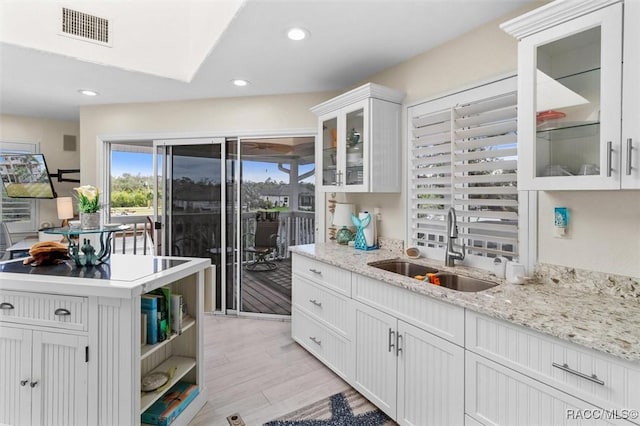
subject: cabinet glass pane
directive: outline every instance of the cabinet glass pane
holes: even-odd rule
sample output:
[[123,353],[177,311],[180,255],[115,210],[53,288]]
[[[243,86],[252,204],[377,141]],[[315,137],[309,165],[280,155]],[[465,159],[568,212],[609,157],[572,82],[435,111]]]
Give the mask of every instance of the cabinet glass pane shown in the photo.
[[346,114],[346,133],[345,137],[346,145],[346,158],[345,185],[359,185],[363,184],[364,175],[363,171],[364,155],[364,150],[363,146],[364,142],[364,110],[360,109]]
[[536,176],[579,176],[599,174],[600,143],[601,49],[601,27],[597,27],[537,47],[536,94]]
[[337,169],[337,118],[333,118],[323,122],[322,147],[322,181],[323,185],[336,185]]

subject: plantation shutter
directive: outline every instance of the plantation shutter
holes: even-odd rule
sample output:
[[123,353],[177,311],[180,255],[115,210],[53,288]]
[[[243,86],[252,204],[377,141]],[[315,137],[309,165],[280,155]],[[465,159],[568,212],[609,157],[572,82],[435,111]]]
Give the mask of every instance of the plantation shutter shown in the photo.
[[[518,220],[516,107],[517,99],[515,91],[454,105],[456,99],[452,96],[451,105],[438,111],[421,114],[419,108],[415,109],[416,115],[412,117],[411,164],[411,239],[413,246],[444,249],[446,245],[446,217],[449,207],[455,207],[458,219],[459,237],[457,243],[465,242],[468,256],[494,257],[503,256],[513,259],[518,257]],[[441,100],[438,105],[447,104]]]

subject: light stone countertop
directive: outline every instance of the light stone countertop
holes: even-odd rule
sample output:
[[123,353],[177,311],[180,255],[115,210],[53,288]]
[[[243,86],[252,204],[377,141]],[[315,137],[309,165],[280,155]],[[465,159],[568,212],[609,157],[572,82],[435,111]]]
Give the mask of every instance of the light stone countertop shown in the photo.
[[[513,285],[496,278],[485,271],[459,266],[453,268],[445,267],[443,263],[426,259],[410,259],[402,254],[387,250],[359,251],[349,247],[328,243],[296,246],[290,248],[293,253],[305,256],[424,295],[448,302],[492,317],[508,321],[589,348],[631,361],[640,367],[640,305],[639,301],[580,291],[576,289],[538,282],[529,282],[523,285]],[[399,258],[442,270],[497,282],[501,285],[477,293],[461,292],[433,285],[366,265],[371,261]]]

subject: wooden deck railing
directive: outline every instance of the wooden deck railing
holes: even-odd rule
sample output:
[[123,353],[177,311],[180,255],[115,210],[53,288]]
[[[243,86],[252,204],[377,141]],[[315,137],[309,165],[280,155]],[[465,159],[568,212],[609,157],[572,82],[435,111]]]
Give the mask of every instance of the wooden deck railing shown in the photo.
[[[314,242],[315,226],[315,214],[311,212],[280,212],[278,218],[279,223],[277,243],[276,258],[290,258],[289,247],[293,245],[309,244]],[[112,254],[128,254],[149,255],[154,254],[154,245],[151,239],[152,232],[150,223],[146,216],[113,216],[112,221],[132,226],[129,230],[114,233],[112,243]],[[199,221],[197,216],[191,216],[184,225],[185,233],[194,233],[197,238],[192,238],[189,247],[189,252],[198,253],[202,256],[206,256],[210,248],[215,247],[215,242],[207,240],[207,236],[211,235],[213,239],[219,232],[219,226],[213,226],[218,229],[210,229],[210,217]],[[255,233],[256,225],[256,212],[241,214],[243,235]],[[183,239],[179,238],[173,243],[175,250],[179,251],[185,243]],[[242,253],[242,261],[252,261],[254,256],[249,253]],[[194,247],[195,242],[202,240],[201,249]]]

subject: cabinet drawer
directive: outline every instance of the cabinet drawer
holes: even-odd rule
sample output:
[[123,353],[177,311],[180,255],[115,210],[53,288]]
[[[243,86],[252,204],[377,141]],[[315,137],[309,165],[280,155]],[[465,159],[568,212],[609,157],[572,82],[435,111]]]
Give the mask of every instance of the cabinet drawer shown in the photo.
[[469,424],[538,426],[582,424],[595,425],[618,425],[633,426],[628,422],[610,415],[611,419],[600,409],[586,402],[537,381],[501,365],[467,351],[465,358],[466,363],[465,368],[466,375],[465,390],[465,409],[467,417],[472,416],[477,423],[470,422]]
[[307,278],[314,282],[318,283],[349,297],[351,296],[351,272],[322,262],[299,255],[293,255],[293,274],[298,274]]
[[353,298],[383,311],[440,337],[462,346],[464,345],[464,308],[443,302],[374,279],[353,273]]
[[[585,348],[512,324],[467,311],[466,325],[467,349],[496,361],[602,408],[611,409],[628,409],[640,407],[640,394],[634,384],[640,383],[640,368],[623,360]],[[597,379],[590,376],[597,375]]]
[[293,275],[293,304],[316,319],[334,328],[336,332],[349,339],[352,333],[348,328],[354,324],[348,317],[350,312],[348,299],[322,287],[301,276]]
[[84,331],[87,331],[87,320],[88,302],[86,297],[79,297],[0,290],[0,322],[7,322]]
[[332,332],[325,326],[310,317],[294,306],[292,310],[292,338],[307,350],[343,378],[348,379],[352,377],[353,365],[355,358],[352,356],[351,343],[342,337]]

